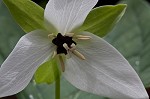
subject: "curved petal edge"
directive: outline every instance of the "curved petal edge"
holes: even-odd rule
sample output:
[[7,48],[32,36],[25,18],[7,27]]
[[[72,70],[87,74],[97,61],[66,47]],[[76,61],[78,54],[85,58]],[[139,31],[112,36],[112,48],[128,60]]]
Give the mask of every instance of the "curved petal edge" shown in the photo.
[[27,34],[21,38],[13,50],[8,57],[1,66],[0,71],[0,97],[3,97],[15,94],[23,90],[28,84],[32,78],[33,75],[36,70],[40,64],[41,64],[48,58],[51,53],[52,45],[48,40],[46,37],[48,35],[43,32],[44,31],[36,30],[37,31],[33,31]]
[[78,43],[77,50],[81,52],[85,57],[87,59],[83,60],[82,60],[73,55],[70,59],[67,59],[66,64],[66,70],[64,74],[65,78],[73,85],[81,90],[95,94],[111,98],[120,99],[149,99],[146,91],[139,77],[135,71],[132,67],[122,55],[112,46],[101,38],[91,33],[85,32],[84,32],[80,34],[91,36],[92,38],[91,40],[87,41],[83,41]]

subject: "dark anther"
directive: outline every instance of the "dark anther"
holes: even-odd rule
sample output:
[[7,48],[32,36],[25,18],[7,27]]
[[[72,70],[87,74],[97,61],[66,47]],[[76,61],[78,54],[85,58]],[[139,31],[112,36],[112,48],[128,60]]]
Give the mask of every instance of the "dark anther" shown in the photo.
[[56,39],[55,37],[52,41],[53,45],[54,43],[57,47],[57,54],[62,54],[63,52],[66,56],[67,52],[67,51],[63,46],[63,44],[66,43],[67,44],[69,48],[71,48],[71,44],[73,44],[73,42],[76,46],[76,41],[75,43],[72,39],[72,37],[66,36],[64,36],[60,33],[58,33]]

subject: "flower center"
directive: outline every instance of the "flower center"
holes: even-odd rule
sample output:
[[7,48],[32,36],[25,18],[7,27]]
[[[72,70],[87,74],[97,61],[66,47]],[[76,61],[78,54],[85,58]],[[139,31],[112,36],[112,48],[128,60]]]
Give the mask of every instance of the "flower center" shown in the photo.
[[58,33],[56,37],[56,39],[55,37],[52,41],[53,45],[54,43],[57,47],[57,51],[56,49],[58,55],[59,54],[63,54],[67,55],[68,54],[68,50],[73,48],[76,46],[76,42],[75,42],[71,39],[73,38],[68,36],[64,36],[60,33]]
[[49,34],[48,36],[49,38],[53,38],[52,42],[55,46],[56,44],[56,50],[54,50],[52,57],[53,59],[57,54],[60,62],[60,64],[62,68],[63,73],[65,70],[65,65],[64,60],[61,54],[65,54],[67,56],[72,57],[69,55],[71,55],[70,53],[74,54],[74,55],[83,60],[85,60],[84,54],[83,56],[77,49],[76,51],[76,46],[77,44],[74,40],[73,42],[73,38],[79,40],[88,40],[92,38],[90,36],[80,35],[74,35],[74,33],[66,33],[64,36],[60,33],[58,33],[56,37],[54,34]]

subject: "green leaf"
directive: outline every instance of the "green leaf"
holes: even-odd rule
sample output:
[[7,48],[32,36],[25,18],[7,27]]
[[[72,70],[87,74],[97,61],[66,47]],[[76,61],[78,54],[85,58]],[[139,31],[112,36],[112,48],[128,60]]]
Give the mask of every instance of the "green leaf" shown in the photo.
[[28,33],[28,32],[38,29],[44,29],[44,9],[39,6],[35,3],[30,0],[3,0],[3,1],[6,5],[10,11],[12,15],[16,21],[24,31]]
[[[28,96],[32,96],[35,99],[55,99],[55,85],[54,83],[49,85],[45,84],[36,84],[33,82],[31,82],[22,92],[18,94],[18,99],[23,99],[25,96],[25,99],[32,99]],[[61,82],[61,99],[109,99],[107,98],[106,98],[96,95],[85,92],[82,91],[78,89],[73,86],[66,80],[62,77]]]
[[[150,60],[149,62],[150,58],[150,43],[149,45],[150,39],[150,27],[149,29],[150,23],[150,14],[149,9],[150,11],[150,5],[145,1],[141,0],[137,0],[136,3],[132,1],[132,2],[130,1],[132,5],[132,9],[134,10],[134,14],[137,21],[137,25],[138,25],[140,32],[141,40],[142,46],[141,44],[141,49],[139,53],[140,60],[139,63],[139,73],[141,78],[144,83],[144,84],[146,87],[150,87]],[[137,5],[138,7],[138,8],[136,7]]]
[[54,82],[60,75],[60,73],[57,66],[57,60],[56,59],[52,59],[48,61],[43,64],[39,67],[34,75],[34,76],[36,83],[45,83],[50,84]]
[[11,16],[9,12],[3,2],[0,2],[0,67],[2,63],[6,58],[14,47],[16,43],[17,43],[19,39],[24,33],[21,28],[17,25]]
[[128,7],[126,12],[124,16],[120,22],[115,28],[107,37],[106,39],[122,53],[138,73],[145,86],[146,87],[150,87],[150,47],[150,43],[149,45],[150,39],[150,27],[149,29],[150,23],[150,5],[144,0],[124,0],[124,2],[128,4]]
[[85,21],[83,25],[79,30],[82,31],[87,31],[95,34],[101,37],[105,36],[108,32],[110,32],[117,22],[120,20],[124,13],[126,8],[126,5],[124,4],[117,4],[119,5],[111,6],[104,6],[96,8],[90,12]]

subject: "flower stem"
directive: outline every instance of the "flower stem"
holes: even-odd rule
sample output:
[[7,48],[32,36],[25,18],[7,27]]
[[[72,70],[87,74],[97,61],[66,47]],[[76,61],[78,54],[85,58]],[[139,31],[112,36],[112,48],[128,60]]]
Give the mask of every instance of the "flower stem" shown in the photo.
[[60,76],[59,76],[56,81],[55,86],[55,99],[60,99]]

